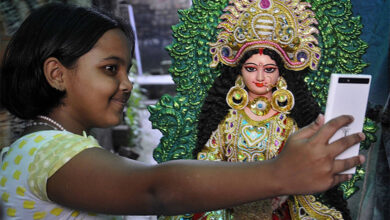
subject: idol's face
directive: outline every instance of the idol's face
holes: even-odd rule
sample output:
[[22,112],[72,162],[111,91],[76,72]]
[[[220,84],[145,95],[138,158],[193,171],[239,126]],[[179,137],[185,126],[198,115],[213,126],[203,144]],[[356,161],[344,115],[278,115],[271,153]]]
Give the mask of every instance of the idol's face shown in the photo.
[[131,46],[123,32],[118,29],[112,29],[103,34],[91,50],[79,58],[75,66],[67,75],[68,78],[66,86],[66,96],[64,100],[65,109],[70,117],[81,124],[84,128],[99,127],[108,127],[121,123],[123,116],[123,110],[127,103],[133,86],[128,77],[128,73],[131,66]]
[[249,97],[255,98],[259,96],[263,96],[272,93],[272,87],[274,87],[279,77],[279,71],[276,62],[267,55],[261,54],[254,54],[248,59],[246,61],[243,65],[241,71],[242,76],[245,84],[248,89]]

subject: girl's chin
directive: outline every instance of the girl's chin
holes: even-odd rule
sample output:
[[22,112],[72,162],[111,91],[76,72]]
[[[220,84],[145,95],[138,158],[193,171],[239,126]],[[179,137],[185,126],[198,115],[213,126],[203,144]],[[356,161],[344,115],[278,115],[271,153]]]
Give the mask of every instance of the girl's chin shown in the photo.
[[123,117],[121,113],[120,115],[116,115],[116,117],[113,117],[106,121],[106,122],[104,127],[108,128],[109,127],[113,127],[118,125],[121,124],[122,120],[123,122]]

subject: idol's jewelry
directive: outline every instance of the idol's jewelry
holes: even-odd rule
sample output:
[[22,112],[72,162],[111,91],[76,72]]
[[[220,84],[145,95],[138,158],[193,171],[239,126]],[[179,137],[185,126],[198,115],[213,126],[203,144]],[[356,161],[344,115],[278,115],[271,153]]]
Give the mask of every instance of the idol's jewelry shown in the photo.
[[271,107],[269,100],[265,97],[261,96],[256,98],[249,103],[248,107],[252,113],[259,116],[263,116],[267,114],[271,108]]
[[244,85],[243,79],[241,75],[239,75],[236,80],[235,82],[235,86],[231,87],[227,94],[226,99],[226,101],[229,106],[230,107],[237,110],[240,110],[246,107],[248,103],[248,94],[246,90],[244,89],[245,87],[245,83]]
[[[44,120],[45,120],[56,126],[57,129],[54,130],[57,130],[65,131],[65,128],[60,124],[54,120],[46,116],[38,115],[37,118]],[[50,127],[52,127],[51,125]]]
[[238,62],[247,51],[262,48],[268,48],[278,53],[283,60],[286,68],[292,70],[302,70],[308,67],[316,71],[321,55],[315,35],[319,33],[318,29],[314,26],[317,22],[314,12],[308,9],[311,5],[306,2],[301,2],[298,0],[291,1],[281,0],[241,0],[239,1],[233,1],[223,10],[227,12],[220,17],[222,21],[217,27],[223,30],[218,34],[216,43],[210,43],[210,51],[213,57],[211,67],[215,67],[220,63],[230,66],[236,66]]
[[287,89],[287,84],[285,80],[282,76],[280,76],[276,84],[276,86],[277,90],[273,92],[272,97],[271,104],[273,109],[279,112],[285,113],[288,114],[290,110],[294,107],[295,102],[293,94],[288,90]]

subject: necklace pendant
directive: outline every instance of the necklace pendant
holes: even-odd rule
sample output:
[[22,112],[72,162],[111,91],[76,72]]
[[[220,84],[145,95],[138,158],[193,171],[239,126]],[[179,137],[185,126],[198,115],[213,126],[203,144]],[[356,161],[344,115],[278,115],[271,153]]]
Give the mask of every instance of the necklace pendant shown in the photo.
[[271,108],[270,102],[266,97],[260,96],[261,97],[256,98],[250,102],[248,106],[251,112],[258,116],[263,116],[267,114]]

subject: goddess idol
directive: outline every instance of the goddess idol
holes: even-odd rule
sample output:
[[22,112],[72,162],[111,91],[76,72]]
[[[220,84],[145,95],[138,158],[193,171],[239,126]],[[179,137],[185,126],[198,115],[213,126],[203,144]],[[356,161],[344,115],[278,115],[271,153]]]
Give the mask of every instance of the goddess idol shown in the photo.
[[[272,160],[281,152],[288,137],[296,130],[311,123],[320,112],[320,108],[308,89],[304,79],[308,71],[317,69],[321,55],[317,39],[318,30],[315,26],[317,22],[309,3],[292,0],[234,0],[229,2],[224,14],[220,17],[221,23],[216,27],[220,30],[216,42],[210,43],[211,68],[219,69],[221,73],[215,80],[206,97],[199,115],[197,143],[194,153],[198,160],[213,160],[235,162],[244,162],[264,160]],[[170,217],[178,219],[337,219],[350,218],[342,192],[336,187],[321,195],[307,195],[283,196],[241,205],[230,209],[182,216]],[[244,181],[241,187],[245,187]]]

